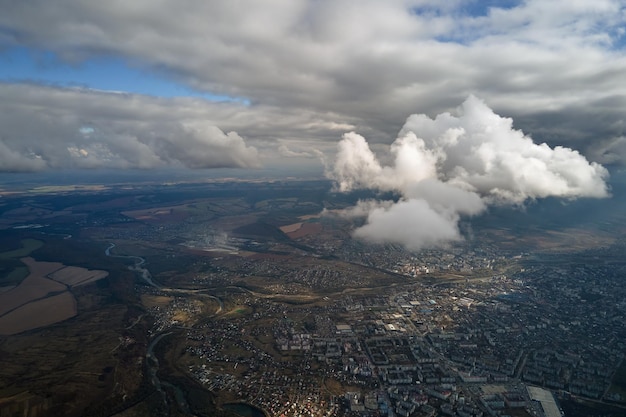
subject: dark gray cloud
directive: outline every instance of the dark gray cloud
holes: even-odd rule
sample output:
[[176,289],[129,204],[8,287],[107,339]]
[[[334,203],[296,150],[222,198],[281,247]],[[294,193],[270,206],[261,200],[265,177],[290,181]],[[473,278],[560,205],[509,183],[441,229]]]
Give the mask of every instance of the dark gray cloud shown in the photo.
[[60,89],[29,85],[5,85],[0,85],[0,91],[5,99],[0,104],[0,122],[2,138],[0,169],[7,171],[65,167],[88,168],[153,168],[168,165],[177,165],[193,168],[236,167],[257,167],[260,163],[256,149],[247,145],[237,133],[225,133],[205,119],[194,114],[194,101],[188,102],[185,108],[181,102],[174,106],[170,101],[115,93],[102,93],[77,89]]
[[[0,84],[0,159],[0,171],[28,171],[49,168],[154,168],[173,165],[194,168],[236,167],[251,168],[273,163],[279,157],[276,147],[276,138],[285,137],[301,142],[294,147],[299,151],[280,155],[284,157],[311,159],[320,152],[305,145],[314,137],[322,141],[337,137],[344,130],[355,126],[327,121],[315,113],[264,106],[254,107],[234,102],[214,103],[199,99],[184,98],[168,99],[137,95],[105,92],[75,88],[61,88],[29,84]],[[248,137],[254,137],[255,147],[249,144]],[[329,119],[341,119],[328,115]]]
[[[247,3],[243,8],[239,2],[165,1],[157,5],[148,0],[95,2],[30,0],[5,2],[0,15],[0,47],[21,46],[54,52],[63,60],[79,64],[88,57],[117,56],[146,71],[153,71],[198,90],[245,98],[252,106],[218,106],[170,100],[166,102],[139,97],[128,97],[121,108],[98,103],[115,101],[96,92],[82,92],[89,96],[80,117],[101,111],[109,126],[100,132],[128,135],[151,150],[152,156],[136,144],[124,145],[122,139],[91,147],[90,154],[115,159],[115,153],[129,152],[127,165],[140,166],[177,161],[192,167],[204,164],[166,140],[170,132],[187,139],[187,150],[215,146],[215,155],[225,155],[224,164],[242,166],[255,165],[249,149],[258,148],[260,160],[273,161],[280,145],[291,158],[307,157],[311,150],[289,146],[289,141],[317,141],[312,147],[323,151],[345,131],[354,130],[368,137],[369,142],[390,143],[407,116],[416,112],[432,116],[451,110],[472,93],[484,99],[496,112],[513,118],[526,133],[552,145],[572,146],[592,157],[601,155],[607,141],[624,136],[623,116],[626,112],[626,58],[624,54],[624,4],[620,0],[556,1],[529,0],[509,9],[490,8],[484,16],[463,15],[462,2],[447,2],[400,0],[355,2],[348,0],[277,0]],[[0,88],[1,101],[11,100],[27,119],[29,105],[72,108],[72,103],[58,104],[57,100],[71,100],[77,92],[51,94],[46,88],[31,86],[31,97],[7,97],[11,89]],[[130,129],[124,121],[153,124],[181,111],[187,116],[187,124],[162,126],[169,133],[160,138],[144,136],[146,127]],[[7,148],[32,161],[34,156],[12,138],[34,138],[38,128],[33,126],[19,135],[16,129],[0,133]],[[74,128],[52,127],[48,114],[30,115],[30,122],[67,139],[67,147],[76,141]],[[62,166],[63,157],[50,154],[46,164]],[[145,117],[129,103],[133,101],[153,117]],[[222,134],[198,127],[195,123],[217,127]],[[223,138],[223,132],[236,131],[238,136]],[[216,163],[207,154],[207,167]],[[611,158],[612,163],[623,163],[623,159]],[[170,111],[180,105],[182,110]]]

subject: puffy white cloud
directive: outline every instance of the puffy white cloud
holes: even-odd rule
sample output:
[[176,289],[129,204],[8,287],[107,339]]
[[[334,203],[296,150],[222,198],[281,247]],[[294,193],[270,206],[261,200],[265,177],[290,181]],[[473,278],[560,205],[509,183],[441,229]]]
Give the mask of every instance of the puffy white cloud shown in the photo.
[[394,201],[382,200],[366,199],[368,200],[359,200],[355,206],[340,210],[328,210],[324,209],[323,214],[327,216],[337,216],[348,219],[351,219],[367,217],[369,213],[375,210],[381,209],[385,210],[394,205]]
[[359,188],[374,188],[385,191],[401,191],[413,183],[435,176],[436,172],[436,156],[430,151],[426,149],[423,141],[411,133],[398,138],[390,147],[391,153],[395,159],[394,166],[382,166],[363,137],[353,132],[345,134],[339,143],[336,161],[332,170],[327,174],[337,181],[339,191],[348,191]]
[[425,199],[402,200],[387,208],[378,207],[369,212],[367,218],[367,224],[355,230],[354,237],[362,238],[374,243],[396,242],[402,244],[410,250],[417,250],[427,247],[435,247],[461,239],[457,224],[459,217],[455,212],[440,212],[432,208]]
[[190,168],[229,167],[259,167],[259,162],[256,149],[247,146],[242,138],[235,132],[224,133],[217,127],[200,123],[193,127],[183,126],[179,136],[168,135],[163,137],[159,135],[153,140],[154,148],[161,150],[162,158],[166,160],[180,161]]
[[461,238],[457,225],[462,215],[480,214],[488,204],[521,204],[527,200],[552,196],[567,198],[590,197],[600,198],[609,196],[606,182],[608,171],[597,163],[588,161],[577,151],[559,146],[552,148],[545,144],[537,144],[522,132],[513,128],[512,120],[495,114],[485,103],[471,95],[458,110],[458,117],[446,112],[432,119],[423,114],[410,116],[401,131],[398,138],[390,147],[393,163],[383,167],[363,137],[353,133],[345,134],[340,142],[334,167],[326,174],[335,181],[340,192],[361,188],[398,192],[401,197],[395,204],[370,202],[362,203],[347,211],[350,216],[361,214],[367,217],[366,224],[355,231],[355,236],[375,242],[399,242],[412,249],[441,245]]
[[457,213],[463,215],[475,215],[481,213],[485,208],[485,203],[478,193],[466,190],[455,185],[433,178],[428,178],[412,184],[402,195],[408,199],[420,199],[428,202],[429,206],[438,212],[442,213],[446,212]]
[[547,144],[535,144],[532,139],[521,131],[513,129],[513,120],[496,114],[480,100],[471,96],[461,106],[458,117],[443,112],[433,120],[424,115],[414,115],[409,117],[400,134],[410,135],[416,132],[423,137],[427,148],[439,155],[439,171],[441,178],[451,183],[476,191],[482,195],[507,202],[520,203],[529,198],[541,198],[549,196],[568,197],[607,197],[607,189],[604,180],[608,175],[607,169],[596,163],[590,163],[577,151],[560,146],[551,149]]

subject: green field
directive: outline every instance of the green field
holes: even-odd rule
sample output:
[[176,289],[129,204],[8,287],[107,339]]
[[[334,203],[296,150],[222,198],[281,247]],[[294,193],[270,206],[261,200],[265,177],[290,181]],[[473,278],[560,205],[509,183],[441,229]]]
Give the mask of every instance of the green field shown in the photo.
[[42,247],[44,243],[43,241],[32,239],[24,239],[20,241],[22,247],[17,249],[0,253],[0,287],[5,286],[14,286],[18,285],[27,277],[29,272],[27,267],[22,264],[18,259],[29,255],[34,251]]
[[44,242],[34,239],[24,239],[20,241],[22,247],[17,249],[0,253],[0,260],[3,259],[21,258],[30,255],[34,251],[42,247]]
[[28,275],[29,271],[27,267],[23,266],[16,266],[10,269],[8,273],[4,273],[0,275],[0,286],[15,286],[22,282]]

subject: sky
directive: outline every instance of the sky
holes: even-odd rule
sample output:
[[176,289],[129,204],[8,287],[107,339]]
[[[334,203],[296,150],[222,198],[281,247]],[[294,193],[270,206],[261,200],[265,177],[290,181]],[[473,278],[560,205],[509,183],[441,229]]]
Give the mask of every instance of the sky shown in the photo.
[[[608,169],[626,164],[626,2],[622,0],[483,1],[475,0],[278,0],[258,1],[152,0],[89,2],[74,0],[0,0],[0,172],[38,172],[103,168],[125,170],[172,168],[196,170],[224,168],[318,171],[336,182],[336,190],[367,188],[398,191],[413,209],[426,201],[432,216],[451,227],[444,240],[455,239],[457,217],[477,213],[490,204],[518,204],[529,199],[557,196],[567,198],[607,196]],[[368,214],[402,210],[407,207],[369,204]],[[426,198],[433,190],[452,197],[447,203]],[[451,204],[457,197],[470,202],[469,206]]]

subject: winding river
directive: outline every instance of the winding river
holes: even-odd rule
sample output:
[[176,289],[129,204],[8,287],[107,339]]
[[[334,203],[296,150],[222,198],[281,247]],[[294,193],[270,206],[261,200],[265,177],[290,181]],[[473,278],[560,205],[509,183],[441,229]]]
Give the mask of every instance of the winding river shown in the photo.
[[154,288],[162,289],[162,287],[153,281],[151,273],[145,268],[143,266],[145,263],[145,259],[141,257],[137,256],[127,255],[112,255],[110,250],[117,246],[113,243],[110,243],[109,247],[105,251],[105,255],[111,257],[120,258],[131,259],[135,260],[135,264],[128,268],[132,271],[139,273],[142,279],[151,286],[156,287]]
[[[167,387],[173,390],[176,401],[180,409],[186,414],[190,414],[190,408],[181,389],[176,386],[164,381],[162,381],[158,378],[159,362],[154,352],[155,346],[165,337],[173,333],[171,332],[162,332],[153,338],[148,347],[145,358],[148,375],[152,384],[160,395],[167,408],[167,395],[162,387]],[[206,294],[204,290],[177,289],[164,287],[153,281],[150,271],[144,267],[145,263],[145,259],[139,256],[125,255],[115,255],[111,254],[111,250],[117,246],[111,242],[105,251],[105,255],[111,257],[129,259],[134,260],[134,265],[127,267],[132,271],[138,273],[145,282],[149,285],[164,292],[172,293],[193,294],[207,297],[215,300],[219,303],[215,314],[219,314],[223,309],[223,303],[220,298],[210,294]]]

